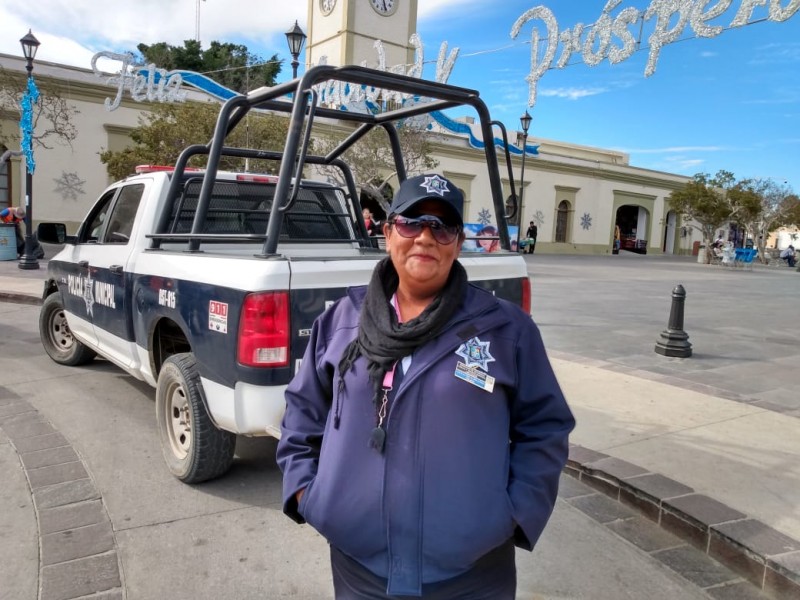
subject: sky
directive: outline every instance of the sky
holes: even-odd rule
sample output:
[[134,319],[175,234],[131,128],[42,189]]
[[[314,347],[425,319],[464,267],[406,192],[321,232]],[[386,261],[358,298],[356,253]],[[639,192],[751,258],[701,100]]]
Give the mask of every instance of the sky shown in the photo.
[[[596,66],[587,65],[580,51],[572,55],[564,68],[555,68],[564,46],[560,42],[550,68],[542,69],[549,30],[561,34],[573,31],[580,22],[593,32],[606,7],[612,21],[630,7],[645,12],[651,0],[504,0],[419,0],[417,30],[424,47],[424,79],[434,79],[440,44],[460,50],[448,83],[478,90],[493,115],[511,131],[519,130],[519,118],[527,109],[533,118],[529,140],[547,139],[626,152],[633,166],[689,176],[726,170],[741,178],[769,178],[800,193],[800,23],[799,0],[770,0],[792,15],[782,22],[768,20],[767,0],[653,0],[651,4],[702,5],[707,13],[718,6],[718,16],[705,24],[723,28],[717,36],[700,38],[688,23],[683,28],[677,16],[661,19],[665,38],[676,38],[655,53],[650,40],[660,21],[654,16],[627,27],[634,37],[642,36],[639,49],[615,65],[605,58]],[[275,54],[286,61],[279,81],[287,79],[292,71],[284,32],[297,22],[307,30],[307,2],[279,0],[104,0],[37,0],[25,3],[0,0],[0,53],[20,55],[19,40],[30,28],[41,43],[37,59],[89,68],[92,55],[99,51],[135,51],[137,43],[166,41],[176,46],[196,37],[199,11],[199,36],[204,45],[213,40],[247,45],[250,51],[266,59]],[[533,72],[531,36],[536,29],[543,40],[537,46],[536,100],[531,106],[529,78]],[[749,24],[731,27],[740,9],[750,6]],[[513,24],[537,7],[544,7],[522,23],[517,38],[512,38]],[[622,46],[618,36],[612,36],[611,47]],[[541,14],[552,14],[549,28]],[[645,77],[649,62],[655,71]],[[363,3],[367,11],[369,0],[350,0]]]

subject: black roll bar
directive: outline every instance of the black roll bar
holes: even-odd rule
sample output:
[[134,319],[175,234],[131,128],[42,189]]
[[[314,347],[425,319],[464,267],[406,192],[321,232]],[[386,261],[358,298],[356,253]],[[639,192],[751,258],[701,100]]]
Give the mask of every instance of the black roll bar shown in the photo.
[[[352,65],[340,67],[321,65],[311,68],[298,79],[271,87],[264,87],[230,99],[221,108],[213,138],[207,146],[197,145],[186,149],[179,158],[170,190],[170,198],[180,184],[188,159],[196,154],[208,153],[208,165],[198,200],[197,210],[192,226],[189,250],[197,252],[221,156],[233,150],[224,146],[225,138],[252,109],[263,109],[289,113],[289,126],[279,169],[274,201],[267,227],[267,237],[263,247],[263,256],[276,255],[283,216],[296,195],[304,164],[308,163],[340,167],[344,175],[353,206],[360,207],[351,171],[340,159],[345,150],[376,126],[383,127],[389,138],[398,179],[402,182],[407,177],[395,121],[461,106],[471,106],[477,113],[480,121],[492,199],[497,218],[501,246],[510,250],[510,239],[506,225],[506,215],[492,126],[488,109],[475,90]],[[335,110],[318,105],[315,87],[329,82],[370,88],[377,93],[384,90],[429,100],[423,103],[389,109],[376,115]],[[328,118],[363,124],[325,158],[307,156],[311,128],[314,118]],[[288,95],[293,97],[292,103],[280,99]]]

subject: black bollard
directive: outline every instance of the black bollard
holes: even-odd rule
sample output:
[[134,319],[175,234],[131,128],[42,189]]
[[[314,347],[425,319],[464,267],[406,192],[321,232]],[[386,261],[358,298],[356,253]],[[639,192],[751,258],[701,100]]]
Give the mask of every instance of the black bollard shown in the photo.
[[686,294],[685,289],[679,284],[673,289],[671,309],[669,319],[668,328],[661,333],[660,337],[655,346],[655,352],[663,356],[685,358],[690,357],[692,353],[691,345],[688,341],[688,334],[683,330],[684,316],[684,306]]

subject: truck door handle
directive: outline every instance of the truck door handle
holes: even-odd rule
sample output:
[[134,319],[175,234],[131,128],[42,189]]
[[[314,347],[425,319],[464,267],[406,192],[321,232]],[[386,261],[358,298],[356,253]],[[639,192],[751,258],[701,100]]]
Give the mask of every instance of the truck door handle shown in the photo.
[[78,266],[82,268],[87,268],[87,270],[89,266],[89,262],[87,260],[83,260],[78,262]]
[[111,273],[117,275],[122,275],[123,273],[123,266],[119,265],[111,265],[110,268]]

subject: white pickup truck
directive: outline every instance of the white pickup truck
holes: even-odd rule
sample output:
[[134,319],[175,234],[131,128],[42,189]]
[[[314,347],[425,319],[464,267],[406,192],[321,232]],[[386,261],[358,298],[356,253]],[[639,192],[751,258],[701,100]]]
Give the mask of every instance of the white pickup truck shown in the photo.
[[[366,284],[375,264],[384,255],[366,229],[352,172],[340,155],[374,126],[386,129],[400,180],[406,177],[394,122],[412,115],[459,105],[473,106],[482,120],[484,139],[492,139],[492,124],[477,92],[361,68],[320,66],[309,70],[301,79],[230,99],[221,109],[215,136],[208,145],[189,146],[170,169],[148,168],[105,189],[74,236],[60,223],[42,223],[38,232],[40,240],[66,245],[49,263],[40,320],[41,339],[50,358],[64,365],[82,365],[99,355],[156,388],[156,415],[164,457],[171,472],[184,482],[195,483],[222,475],[233,462],[236,436],[278,436],[285,403],[283,393],[303,355],[314,319],[351,286]],[[530,288],[524,259],[510,250],[497,158],[492,143],[484,147],[503,252],[461,256],[471,280],[530,310]],[[349,114],[316,106],[313,86],[330,79],[428,97],[427,104],[374,114]],[[253,108],[290,112],[290,126],[284,151],[279,154],[224,146],[226,134]],[[321,157],[308,153],[313,119],[353,119],[359,127],[338,151]],[[222,156],[248,157],[278,161],[277,176],[222,172],[217,169]],[[324,164],[340,169],[346,185],[340,186],[300,178],[301,172]],[[188,169],[187,162],[195,155],[208,155],[204,170]],[[295,101],[281,100],[289,92]]]

